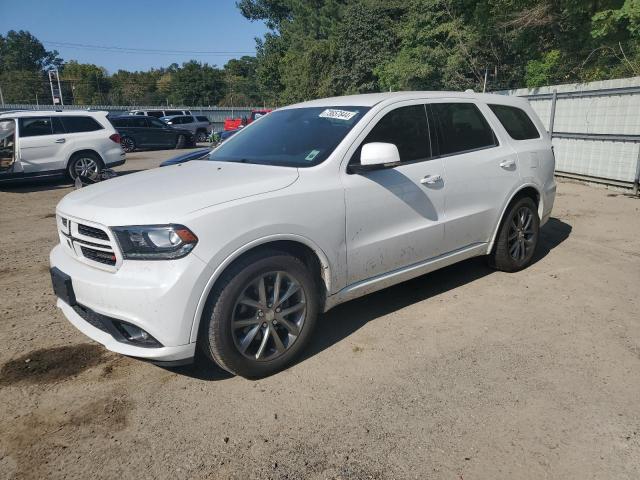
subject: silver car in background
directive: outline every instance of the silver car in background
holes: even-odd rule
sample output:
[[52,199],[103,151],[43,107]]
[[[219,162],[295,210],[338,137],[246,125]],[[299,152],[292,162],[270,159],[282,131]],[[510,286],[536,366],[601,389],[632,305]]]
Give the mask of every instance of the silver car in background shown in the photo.
[[206,116],[184,115],[173,115],[171,116],[166,116],[159,118],[163,121],[174,128],[189,130],[194,134],[196,142],[206,142],[212,131],[212,124]]

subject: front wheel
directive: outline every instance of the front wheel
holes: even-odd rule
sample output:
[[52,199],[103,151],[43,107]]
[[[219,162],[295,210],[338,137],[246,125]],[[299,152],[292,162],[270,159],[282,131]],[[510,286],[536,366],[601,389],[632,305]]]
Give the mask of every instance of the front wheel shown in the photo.
[[513,272],[521,270],[529,266],[532,262],[539,236],[539,219],[535,202],[529,197],[523,197],[512,204],[506,213],[501,224],[493,251],[489,258],[490,265],[496,269],[508,272]]
[[319,309],[318,289],[314,278],[304,264],[297,258],[282,252],[266,251],[245,257],[229,269],[209,296],[208,307],[203,315],[199,343],[206,356],[227,371],[248,378],[262,378],[285,368],[306,346],[313,330]]

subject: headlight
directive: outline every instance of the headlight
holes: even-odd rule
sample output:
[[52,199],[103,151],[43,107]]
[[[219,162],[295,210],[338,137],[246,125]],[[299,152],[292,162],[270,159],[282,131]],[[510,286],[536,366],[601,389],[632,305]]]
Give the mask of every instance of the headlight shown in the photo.
[[111,227],[118,241],[124,259],[153,260],[177,259],[186,256],[195,246],[198,240],[195,234],[186,227],[181,225],[156,225],[152,226],[133,226]]

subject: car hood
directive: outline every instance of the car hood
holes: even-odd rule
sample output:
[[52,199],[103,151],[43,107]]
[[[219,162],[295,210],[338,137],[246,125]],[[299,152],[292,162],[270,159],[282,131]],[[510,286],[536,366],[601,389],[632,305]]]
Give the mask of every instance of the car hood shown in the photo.
[[197,210],[251,196],[286,188],[297,180],[299,171],[295,168],[226,162],[204,161],[195,161],[117,177],[82,188],[66,195],[59,203],[57,209],[60,213],[110,226],[140,224],[155,224],[180,222],[184,215]]
[[163,167],[180,163],[183,163],[201,158],[202,158],[211,151],[211,147],[206,149],[203,149],[191,152],[181,155],[175,157],[164,161],[160,165],[160,167]]

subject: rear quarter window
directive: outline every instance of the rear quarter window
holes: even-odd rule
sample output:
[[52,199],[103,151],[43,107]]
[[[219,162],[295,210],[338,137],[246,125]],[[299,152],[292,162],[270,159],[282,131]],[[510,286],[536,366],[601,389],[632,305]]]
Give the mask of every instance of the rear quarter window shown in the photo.
[[509,135],[515,140],[524,140],[540,138],[540,134],[535,125],[526,112],[520,108],[502,105],[489,104],[489,106]]
[[67,133],[73,133],[88,132],[95,131],[103,129],[103,128],[94,118],[86,116],[61,116],[60,119]]

